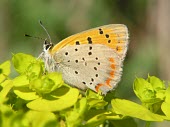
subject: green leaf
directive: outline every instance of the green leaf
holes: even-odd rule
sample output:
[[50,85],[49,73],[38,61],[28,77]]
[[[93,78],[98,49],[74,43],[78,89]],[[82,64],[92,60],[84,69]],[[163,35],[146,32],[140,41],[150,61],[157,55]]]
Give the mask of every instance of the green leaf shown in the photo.
[[160,101],[160,99],[156,98],[156,94],[151,84],[145,80],[141,78],[136,78],[134,82],[133,87],[135,93],[140,100],[144,103],[155,103]]
[[38,96],[36,92],[31,90],[30,88],[29,90],[29,81],[26,75],[19,75],[21,76],[17,76],[13,81],[14,88],[14,92],[16,95],[24,100],[33,100],[39,98],[39,94]]
[[33,56],[21,53],[17,53],[19,54],[14,54],[12,58],[12,60],[14,67],[17,72],[21,74],[25,72],[30,64],[34,61],[36,60]]
[[164,113],[167,117],[168,120],[170,120],[170,86],[166,89],[165,96],[166,94],[165,102],[162,103],[161,108]]
[[129,116],[141,119],[147,121],[163,121],[163,116],[155,114],[149,111],[149,110],[142,106],[130,101],[126,100],[117,99],[113,99],[111,102],[114,112],[118,113],[116,114],[121,114],[125,116]]
[[164,119],[170,120],[170,103],[164,102],[163,102],[161,106],[161,108],[164,113],[164,114],[168,117]]
[[10,90],[12,89],[13,85],[12,81],[10,80],[6,80],[1,84],[3,87],[3,88],[0,93],[0,105],[4,100],[5,102],[5,99]]
[[[136,78],[134,82],[133,88],[135,93],[141,100],[145,99],[145,96],[148,97],[152,98],[154,96],[154,92],[151,84],[149,83],[145,80],[141,78]],[[143,96],[143,95],[146,91],[150,91],[150,94],[152,95],[147,95]]]
[[142,102],[142,104],[150,110],[150,111],[155,112],[159,111],[161,107],[162,102],[164,101],[165,95],[165,86],[163,82],[159,79],[153,76],[148,76],[148,78],[149,79],[145,80],[141,78],[136,78],[136,80],[134,82],[134,87],[133,85],[134,91],[135,93]]
[[[28,108],[39,111],[60,111],[67,108],[72,106],[76,103],[78,98],[79,92],[76,88],[70,88],[66,93],[62,93],[61,94],[62,90],[60,92],[60,88],[52,92],[56,92],[59,96],[60,95],[58,99],[54,98],[46,97],[46,99],[42,98],[39,98],[28,103],[27,106]],[[66,89],[65,87],[64,89]]]
[[156,98],[158,98],[162,100],[164,100],[165,96],[165,85],[163,81],[162,81],[158,78],[154,76],[148,76],[147,82],[148,80],[149,84],[150,82],[153,88],[156,93]]
[[40,98],[40,97],[39,94],[38,96],[36,92],[31,90],[31,89],[28,88],[30,87],[14,87],[14,92],[16,95],[24,100],[34,100],[38,98]]
[[91,98],[89,99],[88,100],[88,104],[90,107],[90,108],[94,107],[94,108],[98,109],[102,108],[108,104],[108,102],[103,101],[105,100],[94,99],[96,98]]
[[43,63],[42,62],[37,60],[38,61],[34,61],[34,63],[30,63],[26,70],[27,70],[27,73],[26,74],[28,78],[30,81],[38,78],[42,75],[44,71],[43,68]]
[[48,125],[49,125],[50,122],[54,124],[53,125],[49,127],[57,127],[58,123],[57,119],[57,115],[52,114],[54,113],[48,112],[43,112],[33,111],[31,110],[27,112],[24,117],[22,121],[23,125],[27,127],[29,127],[31,125],[33,127],[44,127]]
[[103,100],[105,98],[103,96],[99,95],[99,94],[94,92],[94,91],[88,89],[86,92],[86,94],[87,102],[91,109],[93,107],[98,109],[101,108],[102,108],[108,104],[109,103]]
[[47,77],[43,79],[38,79],[31,81],[30,86],[30,87],[32,90],[38,92],[36,93],[41,93],[46,94],[44,93],[49,93],[53,90],[52,89],[55,85],[54,81]]
[[14,87],[23,87],[28,86],[29,82],[29,81],[26,75],[21,75],[17,76],[17,77],[13,79],[13,83]]
[[106,112],[105,115],[106,115],[106,119],[111,120],[121,120],[125,117],[124,116],[117,114],[113,112]]
[[170,84],[166,90],[165,94],[166,98],[165,96],[165,102],[169,103],[170,105]]
[[100,100],[104,98],[103,96],[89,89],[87,89],[86,93],[86,97],[87,99],[91,98],[100,99]]
[[148,76],[148,77],[147,81],[152,84],[152,86],[155,91],[164,90],[165,89],[165,85],[163,81],[162,81],[158,78],[154,76]]
[[69,127],[73,127],[80,126],[82,123],[84,119],[84,114],[87,108],[87,102],[86,98],[81,98],[81,100],[76,103],[73,110],[68,113],[67,113],[66,117],[67,125]]
[[41,79],[36,79],[30,82],[30,88],[33,90],[38,92],[39,93],[44,93],[42,94],[49,93],[62,86],[64,82],[62,79],[62,75],[61,74],[56,72],[51,72],[53,73],[50,73],[47,75],[42,76]]
[[11,67],[10,61],[7,61],[3,63],[0,65],[0,83],[6,79],[7,77],[8,75],[9,77],[10,71],[10,65]]

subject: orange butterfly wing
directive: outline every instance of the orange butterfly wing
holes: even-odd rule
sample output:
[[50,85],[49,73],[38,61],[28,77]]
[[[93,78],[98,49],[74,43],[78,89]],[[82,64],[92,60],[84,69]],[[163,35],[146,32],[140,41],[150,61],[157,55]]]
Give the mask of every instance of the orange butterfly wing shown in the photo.
[[123,60],[126,54],[128,43],[128,30],[126,26],[122,24],[109,24],[111,25],[106,25],[95,28],[81,32],[77,34],[71,36],[63,40],[54,46],[51,52],[52,54],[59,50],[60,49],[66,46],[74,45],[89,44],[102,44],[114,49],[115,51],[120,57]]

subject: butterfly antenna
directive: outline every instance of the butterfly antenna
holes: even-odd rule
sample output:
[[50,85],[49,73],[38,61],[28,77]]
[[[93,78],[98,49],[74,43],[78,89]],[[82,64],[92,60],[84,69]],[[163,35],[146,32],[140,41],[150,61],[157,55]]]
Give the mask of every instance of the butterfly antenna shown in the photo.
[[28,37],[37,38],[35,39],[46,40],[40,37],[33,36],[26,34],[24,36]]
[[45,31],[48,36],[48,37],[50,41],[51,44],[51,38],[48,32],[44,26],[43,25],[41,20],[39,20],[39,22],[41,26]]

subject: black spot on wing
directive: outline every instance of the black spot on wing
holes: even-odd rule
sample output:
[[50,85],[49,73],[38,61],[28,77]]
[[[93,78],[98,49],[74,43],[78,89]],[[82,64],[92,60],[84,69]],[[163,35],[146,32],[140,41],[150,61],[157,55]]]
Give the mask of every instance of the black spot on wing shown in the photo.
[[108,34],[104,35],[107,37],[105,38],[109,38],[109,35]]
[[76,45],[80,45],[80,42],[78,41],[76,41]]
[[91,37],[88,37],[87,39],[89,44],[92,44],[92,41]]
[[99,30],[99,34],[103,34],[103,31],[100,27]]

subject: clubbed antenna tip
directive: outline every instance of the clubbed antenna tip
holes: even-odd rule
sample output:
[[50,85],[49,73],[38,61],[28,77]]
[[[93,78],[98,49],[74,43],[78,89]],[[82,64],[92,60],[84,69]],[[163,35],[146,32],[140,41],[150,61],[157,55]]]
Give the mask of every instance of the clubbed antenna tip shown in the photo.
[[42,26],[42,21],[40,20],[39,21],[39,22]]
[[31,35],[26,34],[23,36],[29,37],[33,37]]

